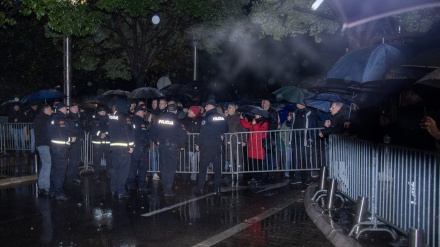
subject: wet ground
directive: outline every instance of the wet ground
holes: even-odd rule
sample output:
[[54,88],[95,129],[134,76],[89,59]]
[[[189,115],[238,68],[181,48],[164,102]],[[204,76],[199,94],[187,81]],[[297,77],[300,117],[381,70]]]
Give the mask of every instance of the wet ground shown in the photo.
[[83,176],[81,185],[65,184],[66,193],[72,198],[65,203],[46,197],[39,197],[35,182],[0,189],[0,246],[195,246],[332,246],[306,214],[303,203],[303,191],[293,190],[288,186],[260,193],[254,193],[245,188],[225,192],[220,196],[212,194],[197,197],[193,195],[194,185],[186,184],[179,178],[175,187],[176,195],[173,199],[163,197],[159,181],[150,181],[151,195],[133,195],[129,198],[121,200],[112,198],[109,188],[109,182],[106,178],[97,183],[89,176]]

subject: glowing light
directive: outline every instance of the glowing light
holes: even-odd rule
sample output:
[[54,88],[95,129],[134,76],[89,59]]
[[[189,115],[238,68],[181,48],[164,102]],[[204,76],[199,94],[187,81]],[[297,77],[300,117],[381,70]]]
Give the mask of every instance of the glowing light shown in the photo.
[[152,23],[156,25],[159,24],[160,20],[160,17],[156,14],[154,15],[153,15],[152,19]]
[[312,4],[311,8],[312,10],[316,10],[323,2],[325,0],[317,0]]

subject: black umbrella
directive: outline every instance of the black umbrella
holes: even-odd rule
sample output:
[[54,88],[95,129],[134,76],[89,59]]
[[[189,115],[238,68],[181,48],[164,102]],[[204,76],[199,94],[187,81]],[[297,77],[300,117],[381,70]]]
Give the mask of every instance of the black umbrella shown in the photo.
[[338,102],[343,103],[349,105],[354,102],[352,100],[348,99],[336,94],[322,93],[318,94],[316,94],[308,98],[304,99],[306,106],[318,109],[325,112],[329,112],[330,110],[331,104],[334,102]]
[[332,0],[332,1],[339,11],[344,22],[343,28],[349,28],[374,20],[418,9],[440,6],[440,1],[436,0],[399,0],[395,1],[383,0],[367,0],[363,1],[345,0]]
[[26,104],[33,103],[42,103],[42,102],[46,103],[50,101],[59,100],[66,98],[67,96],[63,93],[57,90],[49,89],[51,90],[41,90],[33,93],[23,98],[21,101]]
[[243,113],[252,117],[256,116],[254,115],[259,115],[264,118],[270,121],[274,121],[277,122],[277,119],[274,119],[272,115],[267,111],[260,107],[252,105],[244,105],[237,108],[237,111]]
[[12,99],[14,100],[11,100],[4,102],[0,105],[0,114],[3,115],[8,115],[9,113],[9,112],[14,105],[18,105],[21,106],[22,104],[22,102],[17,99]]
[[106,110],[108,112],[109,110],[108,106],[105,104],[101,102],[97,101],[86,101],[82,103],[79,105],[83,108],[91,110],[97,110],[98,108],[102,108]]
[[127,97],[130,93],[129,91],[119,90],[121,89],[117,89],[115,90],[109,90],[105,92],[102,94],[103,96],[112,95],[116,95],[123,96]]
[[142,88],[138,88],[132,91],[127,97],[133,99],[141,99],[158,98],[165,97],[165,94],[163,93],[159,90],[155,88],[149,87],[140,87]]

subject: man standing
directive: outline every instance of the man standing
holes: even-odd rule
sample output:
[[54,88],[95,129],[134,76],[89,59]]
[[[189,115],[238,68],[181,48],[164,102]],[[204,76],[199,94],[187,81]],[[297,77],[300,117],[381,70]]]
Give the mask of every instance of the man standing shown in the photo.
[[[156,123],[157,120],[159,116],[167,112],[167,101],[164,97],[160,99],[153,99],[151,103],[152,111],[148,119],[149,123]],[[155,142],[151,140],[149,153],[150,155],[150,167],[152,172],[153,170],[153,174],[152,179],[156,181],[160,180],[160,178],[158,174],[157,175],[158,167],[158,147]]]
[[133,153],[134,147],[134,135],[133,128],[134,128],[129,115],[130,102],[123,99],[118,99],[115,104],[115,112],[109,116],[108,132],[110,137],[110,145],[112,164],[110,169],[111,179],[110,185],[112,194],[120,199],[126,198],[130,195],[126,194],[125,187],[130,169],[131,157],[131,153]]
[[[147,189],[147,183],[146,178],[148,167],[150,139],[149,131],[148,126],[149,123],[144,120],[145,114],[147,109],[141,106],[136,106],[134,109],[135,116],[131,119],[134,127],[134,144],[135,144],[133,153],[131,155],[131,160],[130,169],[127,180],[127,188],[130,192],[138,190],[139,193],[146,193]],[[136,175],[138,175],[138,180],[136,185]]]
[[200,106],[190,106],[187,113],[187,117],[182,121],[182,123],[189,136],[188,145],[189,143],[188,149],[188,153],[189,169],[191,173],[190,179],[192,183],[196,183],[197,179],[197,171],[200,155],[200,153],[195,151],[195,142],[194,144],[195,135],[190,134],[200,133]]
[[218,113],[216,109],[216,102],[211,99],[206,102],[205,108],[206,112],[205,117],[202,119],[200,133],[196,138],[195,142],[196,146],[196,151],[200,151],[200,164],[198,181],[198,185],[195,194],[200,195],[204,194],[204,188],[206,180],[207,169],[210,163],[213,163],[214,177],[214,189],[219,195],[221,192],[221,162],[223,138],[223,134],[228,131],[228,126],[224,116]]
[[185,147],[187,140],[187,135],[185,131],[182,127],[176,115],[178,108],[174,103],[168,106],[167,112],[159,116],[156,122],[152,126],[150,133],[152,140],[158,144],[159,158],[164,196],[169,197],[174,196],[172,185],[173,187],[175,173],[179,162],[181,148]]
[[68,183],[72,183],[79,184],[81,181],[78,176],[78,168],[80,163],[81,157],[81,146],[84,134],[84,129],[81,122],[79,112],[79,107],[77,103],[73,103],[69,108],[69,113],[67,118],[72,125],[72,130],[77,138],[75,142],[71,144],[68,154],[68,158],[69,162],[67,168],[66,174],[66,178]]
[[[313,182],[310,169],[314,168],[315,159],[312,156],[315,149],[315,143],[316,135],[315,130],[306,130],[308,129],[317,128],[317,116],[316,112],[308,108],[303,104],[296,104],[297,109],[292,114],[287,117],[286,126],[293,130],[289,145],[290,145],[291,149],[286,149],[287,152],[293,152],[293,167],[295,171],[293,180],[291,184],[296,188],[300,188],[303,181],[301,177],[301,169],[307,169],[304,185],[308,186]],[[284,177],[288,178],[290,177],[288,172],[286,172]],[[286,170],[290,169],[290,163],[286,165]],[[306,129],[304,130],[297,130],[299,129]]]
[[[26,112],[26,114],[28,122],[29,122],[33,123],[35,119],[37,114],[38,106],[37,104],[33,104],[35,105],[31,105],[30,109]],[[31,154],[34,154],[35,152],[35,136],[34,125],[30,125],[29,127],[30,143],[30,150]]]
[[57,200],[64,201],[69,200],[69,197],[66,196],[62,188],[65,178],[68,161],[68,157],[67,157],[70,144],[75,142],[76,138],[73,133],[75,132],[72,128],[71,123],[68,122],[67,117],[67,106],[63,103],[57,103],[55,107],[56,111],[53,116],[49,126],[49,131],[51,135],[51,156],[52,160],[51,173],[51,193]]
[[[243,148],[246,144],[243,139],[243,134],[238,134],[234,135],[228,135],[226,142],[226,159],[229,163],[229,167],[233,167],[233,171],[238,171],[241,166],[241,162],[243,159]],[[245,132],[246,130],[240,123],[240,114],[235,110],[239,107],[234,103],[229,103],[226,112],[226,120],[229,129],[227,133]]]
[[17,157],[20,153],[24,152],[25,146],[24,132],[23,123],[26,122],[26,117],[22,110],[20,109],[20,105],[17,103],[18,104],[14,104],[12,109],[9,115],[8,122],[12,124],[13,140],[16,153]]
[[111,165],[110,144],[110,139],[108,135],[108,129],[109,117],[107,114],[107,110],[104,106],[99,106],[96,111],[97,113],[94,117],[94,121],[91,132],[92,136],[93,152],[93,161],[94,179],[99,182],[101,172],[101,162],[105,159],[107,169]]
[[344,105],[343,103],[339,102],[333,102],[330,108],[331,115],[330,119],[325,121],[324,124],[324,129],[319,132],[319,136],[322,138],[326,137],[331,134],[341,134],[345,131],[344,127],[344,123],[347,121],[348,115],[348,110]]
[[50,186],[51,160],[51,155],[50,151],[51,139],[48,129],[51,120],[51,116],[53,112],[51,105],[43,105],[40,110],[40,113],[36,117],[34,121],[35,134],[35,145],[41,160],[41,168],[38,173],[38,180],[39,194],[43,196],[49,196],[50,190]]

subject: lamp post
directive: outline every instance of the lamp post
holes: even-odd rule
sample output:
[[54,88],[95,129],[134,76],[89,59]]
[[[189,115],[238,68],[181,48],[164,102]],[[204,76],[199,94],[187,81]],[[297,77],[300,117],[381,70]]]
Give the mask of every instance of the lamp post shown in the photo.
[[70,105],[71,101],[70,89],[71,85],[71,74],[72,70],[71,65],[71,40],[70,36],[65,36],[64,38],[63,45],[63,49],[64,55],[63,59],[64,71],[64,92],[67,97],[66,102],[67,105]]

